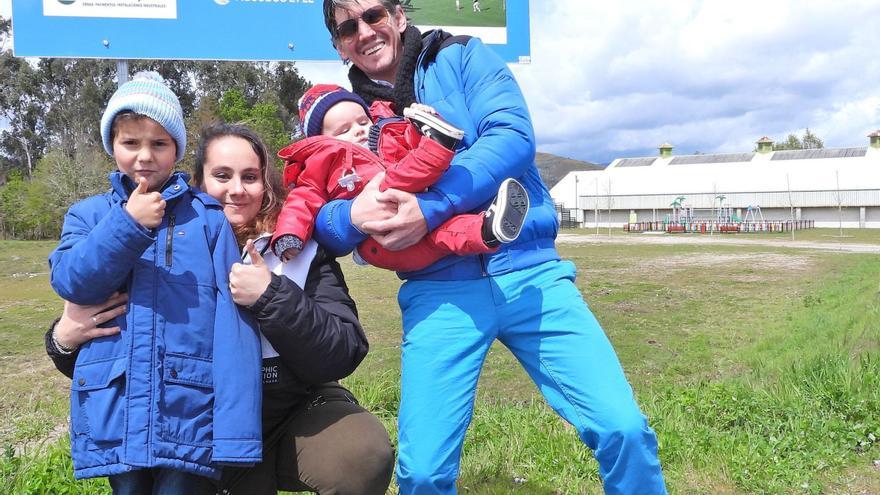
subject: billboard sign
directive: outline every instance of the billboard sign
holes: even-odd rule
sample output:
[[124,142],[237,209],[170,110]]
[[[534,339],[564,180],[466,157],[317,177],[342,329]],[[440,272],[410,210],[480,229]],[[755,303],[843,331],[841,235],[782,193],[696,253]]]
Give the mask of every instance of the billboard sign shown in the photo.
[[73,0],[43,0],[43,15],[59,17],[95,17],[161,19],[172,19],[176,17],[177,7],[176,0],[162,0],[154,2],[134,2],[123,0],[108,0],[97,2],[88,2]]
[[[13,46],[15,56],[126,59],[263,60],[319,60],[338,61],[339,57],[331,45],[323,21],[322,0],[12,0]],[[528,0],[402,0],[402,4],[412,23],[423,30],[440,27],[454,34],[467,34],[480,37],[509,62],[528,62],[530,56]]]

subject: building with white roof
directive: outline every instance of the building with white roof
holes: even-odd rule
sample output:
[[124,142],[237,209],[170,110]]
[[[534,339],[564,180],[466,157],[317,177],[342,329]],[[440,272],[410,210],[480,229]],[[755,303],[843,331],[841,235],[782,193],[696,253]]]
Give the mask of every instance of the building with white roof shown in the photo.
[[662,221],[670,215],[676,202],[689,209],[695,218],[713,218],[721,207],[742,218],[759,208],[765,220],[813,220],[816,227],[880,228],[880,130],[870,134],[868,147],[773,151],[772,141],[765,137],[758,141],[755,152],[724,154],[673,155],[673,145],[661,144],[659,156],[653,157],[616,159],[604,170],[571,172],[550,190],[552,198],[565,209],[573,209],[572,217],[582,226],[621,226],[626,223]]

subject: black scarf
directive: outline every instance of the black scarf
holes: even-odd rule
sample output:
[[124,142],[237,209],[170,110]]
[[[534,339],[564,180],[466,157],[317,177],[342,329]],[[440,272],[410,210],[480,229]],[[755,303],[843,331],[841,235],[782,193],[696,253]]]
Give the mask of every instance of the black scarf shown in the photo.
[[416,102],[413,84],[415,71],[419,55],[422,49],[422,37],[420,31],[415,26],[409,26],[403,34],[403,49],[402,58],[397,73],[393,88],[378,84],[369,78],[362,70],[355,66],[350,69],[349,76],[353,91],[364,99],[369,105],[376,100],[392,101],[398,114],[405,108]]

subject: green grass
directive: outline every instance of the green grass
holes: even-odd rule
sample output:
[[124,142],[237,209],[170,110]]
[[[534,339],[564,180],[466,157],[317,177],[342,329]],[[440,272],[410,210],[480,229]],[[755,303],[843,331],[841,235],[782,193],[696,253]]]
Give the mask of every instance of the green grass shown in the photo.
[[473,26],[496,27],[506,26],[506,12],[502,7],[502,0],[480,0],[481,12],[473,12],[471,0],[460,0],[461,10],[457,11],[455,7],[455,0],[411,0],[408,7],[405,7],[407,15],[415,25],[456,26]]
[[[580,267],[578,284],[611,337],[644,408],[659,435],[663,462],[672,493],[813,493],[835,480],[841,487],[870,483],[872,472],[860,472],[857,467],[869,464],[878,449],[870,435],[879,435],[877,392],[869,377],[877,375],[876,352],[876,316],[863,310],[877,303],[861,295],[875,294],[880,265],[867,255],[844,255],[763,247],[699,246],[604,245],[562,246],[560,251]],[[595,462],[570,429],[543,404],[533,386],[507,350],[497,345],[489,355],[481,378],[479,398],[464,453],[460,486],[472,493],[602,493]],[[393,432],[397,399],[399,317],[395,309],[384,305],[400,283],[390,273],[344,264],[355,300],[373,300],[377,306],[361,307],[371,322],[366,326],[375,349],[348,384],[378,400],[387,427]],[[817,369],[824,378],[814,383],[836,402],[815,401],[798,377],[815,375]],[[852,294],[849,306],[827,306],[838,294]],[[852,411],[841,420],[830,421],[839,410]],[[526,484],[514,485],[515,478],[526,478]],[[726,421],[706,422],[719,416]],[[829,443],[825,436],[841,439]]]
[[34,449],[35,455],[14,455],[8,448],[0,461],[0,479],[4,494],[88,495],[112,493],[105,478],[76,481],[72,480],[73,465],[69,452],[70,447],[68,439],[63,439]]
[[664,461],[671,472],[676,473],[677,464],[699,460],[703,468],[723,474],[745,493],[825,493],[825,478],[851,463],[870,462],[880,451],[880,357],[877,313],[880,302],[876,281],[880,271],[880,263],[867,257],[861,259],[832,283],[802,298],[801,303],[765,329],[762,340],[741,350],[746,357],[747,371],[721,380],[703,380],[688,387],[674,386],[661,387],[645,404],[659,434]]
[[0,242],[0,372],[3,378],[0,382],[0,448],[46,437],[67,413],[65,390],[62,378],[54,369],[48,357],[40,353],[44,332],[53,319],[60,313],[62,305],[48,286],[47,254],[56,242]]
[[[658,436],[661,458],[671,494],[757,494],[880,493],[880,475],[871,460],[880,459],[880,263],[876,256],[761,246],[690,246],[618,244],[561,245],[560,252],[579,266],[578,284],[614,344],[638,398]],[[106,484],[73,482],[66,439],[54,440],[50,433],[66,416],[66,382],[42,354],[42,331],[61,308],[50,291],[46,275],[20,275],[45,272],[43,260],[53,243],[0,242],[0,308],[0,377],[0,452],[0,493],[107,493]],[[596,463],[570,427],[546,407],[532,384],[505,347],[492,348],[482,374],[474,417],[464,450],[459,488],[462,493],[602,494]],[[371,343],[371,352],[356,373],[345,381],[364,405],[379,416],[396,440],[394,419],[398,405],[400,319],[395,296],[400,283],[393,274],[343,261],[343,266]],[[880,236],[865,235],[860,242],[880,243]],[[39,422],[26,419],[37,413]]]

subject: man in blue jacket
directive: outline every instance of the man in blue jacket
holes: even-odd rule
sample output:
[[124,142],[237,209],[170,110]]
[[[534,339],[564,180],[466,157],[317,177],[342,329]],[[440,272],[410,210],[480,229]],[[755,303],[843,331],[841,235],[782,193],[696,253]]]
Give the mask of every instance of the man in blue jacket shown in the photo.
[[324,0],[324,21],[340,57],[354,63],[349,75],[354,91],[369,102],[379,99],[393,102],[398,112],[415,102],[432,106],[444,119],[466,132],[447,173],[427,191],[414,195],[391,189],[379,194],[373,182],[353,201],[334,201],[323,208],[316,223],[316,239],[337,253],[347,252],[369,235],[390,249],[406,248],[453,215],[486,209],[502,181],[513,176],[527,188],[531,205],[519,238],[490,255],[445,258],[421,271],[398,274],[405,280],[398,297],[403,317],[402,372],[397,478],[402,494],[454,494],[463,439],[471,417],[479,373],[488,350],[496,338],[508,347],[528,372],[555,411],[576,427],[582,441],[594,450],[607,493],[650,494],[666,493],[657,453],[656,437],[639,409],[614,350],[574,284],[575,266],[560,259],[554,246],[558,227],[554,206],[534,164],[535,138],[524,98],[508,67],[481,40],[434,31],[422,35],[408,23],[398,0]]

